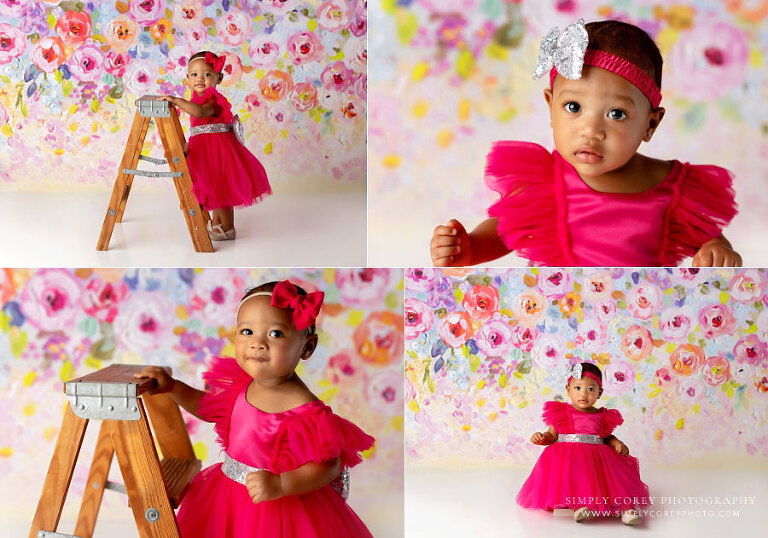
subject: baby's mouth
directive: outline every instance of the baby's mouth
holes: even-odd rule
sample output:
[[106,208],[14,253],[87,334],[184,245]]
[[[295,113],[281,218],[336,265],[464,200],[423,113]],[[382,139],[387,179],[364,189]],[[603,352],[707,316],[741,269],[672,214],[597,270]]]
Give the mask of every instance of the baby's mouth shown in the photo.
[[586,146],[578,149],[574,154],[577,160],[582,163],[587,164],[595,164],[603,159],[603,154],[590,147]]

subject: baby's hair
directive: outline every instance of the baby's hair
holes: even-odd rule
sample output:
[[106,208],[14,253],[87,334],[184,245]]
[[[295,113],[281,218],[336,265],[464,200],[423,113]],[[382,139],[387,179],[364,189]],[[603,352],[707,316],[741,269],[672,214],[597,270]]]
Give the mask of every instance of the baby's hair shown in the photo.
[[613,20],[589,22],[585,25],[589,38],[588,48],[611,53],[631,62],[643,70],[653,79],[660,90],[661,88],[663,59],[657,45],[645,31],[631,24]]
[[218,56],[214,53],[209,51],[201,51],[194,54],[189,58],[188,63],[190,63],[194,60],[199,58],[203,58],[203,60],[208,53],[212,54],[217,60]]
[[582,369],[582,376],[587,372],[594,374],[600,381],[601,386],[602,384],[602,373],[599,367],[592,363],[583,362],[581,363]]
[[[280,282],[276,281],[273,281],[264,283],[252,288],[248,289],[241,299],[241,303],[247,298],[257,292],[273,292],[276,285]],[[292,282],[291,283],[296,287],[298,295],[306,296],[307,292],[300,286]],[[313,323],[308,329],[308,334],[314,334],[316,331],[316,324]]]

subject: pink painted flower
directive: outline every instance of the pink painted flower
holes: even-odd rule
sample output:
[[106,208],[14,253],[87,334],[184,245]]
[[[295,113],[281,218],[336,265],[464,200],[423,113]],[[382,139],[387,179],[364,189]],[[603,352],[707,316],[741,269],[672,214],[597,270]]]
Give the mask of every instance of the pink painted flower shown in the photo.
[[367,15],[356,12],[353,18],[350,23],[349,28],[351,34],[358,37],[366,35],[367,31]]
[[600,352],[604,350],[607,338],[607,328],[601,322],[594,320],[585,320],[578,325],[575,340],[576,344],[585,351],[590,352]]
[[355,80],[353,87],[355,93],[360,99],[365,100],[367,99],[367,74],[359,74]]
[[537,328],[533,327],[524,327],[518,324],[512,333],[512,337],[511,341],[513,346],[524,351],[531,351],[536,340],[540,334]]
[[290,94],[293,87],[293,80],[290,74],[284,71],[275,69],[267,72],[258,82],[261,95],[268,101],[276,102],[281,101]]
[[487,357],[504,357],[512,344],[512,329],[503,319],[495,318],[486,321],[477,332],[475,336],[478,347]]
[[6,23],[0,23],[0,65],[7,63],[24,53],[27,45],[26,40],[26,36],[17,28]]
[[546,297],[552,299],[558,299],[564,296],[569,291],[570,277],[570,273],[566,270],[562,269],[540,268],[537,280],[537,289]]
[[48,73],[54,72],[64,61],[65,57],[64,44],[61,39],[55,36],[47,36],[40,39],[35,45],[31,55],[33,63],[42,71]]
[[663,310],[660,316],[660,330],[664,339],[672,341],[686,341],[691,330],[691,326],[692,322],[690,314],[688,310],[683,308],[670,308]]
[[594,314],[597,320],[603,323],[608,323],[614,316],[617,310],[616,303],[610,299],[605,301],[595,304],[594,309]]
[[218,32],[218,37],[226,44],[232,46],[239,46],[250,34],[251,20],[242,12],[228,12],[225,16],[218,18],[216,24]]
[[368,306],[381,307],[389,287],[391,273],[389,269],[377,268],[362,268],[360,269],[336,269],[335,283],[339,291],[341,302],[348,306],[355,307]]
[[330,0],[322,3],[317,10],[317,19],[320,27],[331,31],[339,31],[343,29],[349,24],[352,13],[348,4],[343,0]]
[[715,304],[703,308],[699,313],[699,324],[701,325],[703,334],[707,338],[711,338],[726,334],[733,334],[736,329],[736,320],[728,307],[722,304]]
[[346,67],[344,63],[340,61],[336,61],[327,66],[322,72],[320,76],[320,79],[324,87],[334,89],[339,92],[346,90],[352,83],[354,76],[354,72]]
[[295,112],[291,107],[283,103],[273,103],[268,107],[266,116],[267,122],[271,125],[281,129],[286,127],[291,122]]
[[218,271],[204,271],[194,279],[190,295],[190,305],[193,310],[200,311],[204,319],[209,320],[227,328],[236,324],[236,312],[246,283],[241,276],[232,269],[227,269],[222,272]]
[[566,343],[562,336],[556,333],[547,333],[540,336],[534,343],[531,354],[534,363],[540,367],[548,370],[553,368],[560,364],[564,359],[567,348]]
[[703,348],[690,343],[685,343],[676,347],[670,356],[669,361],[672,368],[679,376],[689,376],[698,371],[705,359],[705,354]]
[[730,363],[726,358],[718,356],[708,357],[702,368],[702,377],[706,383],[712,386],[716,386],[722,384],[730,379]]
[[90,316],[95,318],[100,322],[112,323],[118,312],[118,305],[126,296],[128,292],[128,288],[124,282],[120,281],[115,283],[107,282],[95,278],[89,281],[82,296],[82,306],[85,313]]
[[137,44],[141,29],[135,21],[125,14],[120,14],[103,26],[102,33],[111,50],[117,53],[126,53],[129,49]]
[[32,0],[0,0],[0,15],[8,17],[23,17],[29,6]]
[[225,57],[225,64],[222,70],[224,77],[222,83],[225,87],[231,86],[241,79],[242,73],[242,66],[240,58],[235,54],[226,52],[219,55]]
[[353,341],[358,354],[366,363],[382,366],[390,364],[394,361],[402,362],[403,350],[403,317],[388,311],[372,312],[355,330],[353,334]]
[[84,45],[75,50],[68,62],[71,72],[74,78],[82,82],[95,82],[101,77],[102,67],[104,60],[103,54],[99,48],[94,45]]
[[303,31],[289,36],[287,43],[288,54],[290,58],[295,65],[300,65],[315,62],[320,62],[323,58],[324,48],[319,37],[315,32],[307,31]]
[[512,301],[512,309],[521,324],[526,327],[531,327],[537,324],[545,314],[547,303],[545,298],[537,292],[531,291],[515,296]]
[[122,303],[120,310],[114,321],[114,327],[117,338],[121,345],[138,353],[147,352],[158,349],[165,344],[172,335],[173,324],[176,316],[174,305],[167,295],[144,291],[137,291]]
[[151,61],[144,59],[135,59],[126,67],[123,79],[126,89],[130,92],[136,95],[141,96],[152,92],[157,86],[155,79],[156,67]]
[[624,394],[635,386],[635,369],[632,363],[625,360],[612,360],[603,370],[603,387],[605,396],[620,396]]
[[299,0],[262,0],[261,3],[264,11],[278,15],[282,15],[296,8]]
[[207,48],[203,45],[208,39],[208,35],[205,27],[201,26],[187,28],[184,32],[184,36],[190,50],[203,50]]
[[106,57],[103,64],[106,71],[116,77],[120,77],[124,75],[126,70],[126,66],[130,63],[131,59],[130,55],[126,53],[118,53],[114,51],[110,51]]
[[695,403],[701,399],[705,388],[697,378],[690,378],[681,382],[678,387],[678,393],[682,401],[689,403]]
[[58,20],[55,27],[57,33],[64,43],[70,46],[77,46],[83,43],[91,37],[92,27],[90,14],[86,12],[66,11]]
[[756,269],[747,269],[739,272],[733,277],[729,283],[730,297],[737,302],[745,304],[750,304],[761,300],[766,290],[766,277]]
[[252,60],[253,65],[261,67],[272,67],[276,62],[280,55],[280,47],[272,35],[260,34],[249,40],[249,54]]
[[150,26],[159,20],[164,15],[164,6],[162,0],[131,0],[130,3],[129,13],[134,20],[143,26]]
[[439,270],[430,268],[409,268],[405,270],[407,288],[411,290],[422,291],[427,291],[433,287],[435,282],[439,279],[440,275]]
[[662,296],[660,290],[655,286],[644,285],[631,289],[627,295],[627,300],[628,308],[633,315],[640,319],[648,319],[652,317],[662,305]]
[[310,110],[317,105],[317,90],[313,84],[306,82],[295,84],[290,96],[290,102],[296,110],[301,112]]
[[463,297],[462,304],[469,315],[473,318],[479,320],[483,320],[491,318],[499,309],[499,299],[498,290],[492,286],[474,285]]
[[347,40],[343,48],[345,64],[359,73],[363,73],[367,72],[367,39],[364,37],[352,37]]
[[198,28],[202,26],[203,14],[204,10],[202,5],[201,0],[186,0],[174,5],[172,18],[173,26],[184,31],[194,28]]
[[756,335],[757,333],[758,338],[765,342],[768,342],[768,309],[763,309],[760,313],[755,321],[758,329]]
[[748,386],[751,394],[760,397],[768,396],[768,370],[762,370],[756,372],[750,380]]
[[335,110],[341,105],[341,94],[332,88],[321,88],[318,89],[318,104],[327,110]]
[[365,365],[353,350],[342,350],[331,357],[327,361],[323,378],[329,380],[336,385],[342,388],[357,389],[366,381],[366,370]]
[[727,22],[713,17],[698,18],[693,28],[685,33],[684,37],[678,40],[669,55],[670,71],[679,91],[688,98],[695,99],[713,100],[728,93],[732,88],[740,86],[744,81],[749,61],[749,48],[746,37],[741,30]]
[[81,283],[72,275],[71,271],[60,269],[40,269],[25,284],[21,294],[20,306],[30,324],[43,331],[68,331],[74,328],[79,310],[80,300],[82,293]]
[[754,374],[755,368],[749,364],[744,362],[735,362],[733,366],[732,373],[731,375],[734,380],[740,383],[748,383]]
[[611,294],[613,290],[613,280],[610,274],[605,271],[597,271],[585,276],[582,282],[582,289],[581,294],[585,301],[595,304],[600,304],[611,300]]
[[360,122],[365,116],[365,103],[356,97],[351,95],[345,95],[342,99],[334,115],[334,119],[340,119],[343,123],[350,124],[355,124]]
[[454,348],[461,348],[472,335],[472,331],[471,320],[469,316],[466,312],[456,311],[448,314],[444,317],[438,331],[440,336],[446,344]]
[[734,356],[738,362],[745,362],[755,367],[768,367],[768,348],[764,342],[759,339],[756,335],[752,334],[740,339],[735,346],[733,350]]
[[674,375],[665,367],[658,369],[655,373],[655,378],[656,384],[660,387],[675,387],[678,383],[678,377]]
[[366,402],[369,403],[372,409],[377,415],[384,416],[402,416],[403,410],[403,379],[402,375],[399,371],[389,370],[374,372],[369,378],[365,388]]
[[410,297],[405,300],[405,335],[406,339],[414,339],[431,328],[434,322],[434,316],[431,309],[424,303],[414,298]]
[[706,281],[709,273],[697,267],[691,268],[671,268],[672,276],[671,280],[673,283],[681,285],[686,288],[693,288]]
[[633,360],[639,360],[643,359],[649,355],[653,348],[653,339],[650,331],[646,328],[636,325],[631,325],[622,336],[621,343],[621,348],[625,356]]

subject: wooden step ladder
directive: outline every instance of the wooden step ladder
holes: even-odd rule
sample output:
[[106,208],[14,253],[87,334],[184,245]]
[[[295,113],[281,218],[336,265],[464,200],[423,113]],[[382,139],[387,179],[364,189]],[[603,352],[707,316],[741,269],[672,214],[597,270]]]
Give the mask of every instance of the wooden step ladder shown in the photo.
[[[96,520],[105,488],[127,493],[140,537],[180,538],[174,511],[179,505],[193,477],[200,471],[202,462],[196,458],[179,408],[168,394],[149,395],[145,392],[155,384],[154,379],[134,379],[133,375],[145,366],[116,364],[66,383],[64,389],[71,403],[67,407],[29,535],[30,538],[92,538]],[[101,419],[101,426],[75,529],[74,536],[56,532],[87,425],[90,419]],[[113,455],[116,455],[125,485],[116,484],[107,480]],[[159,460],[147,417],[148,411],[163,459]]]
[[[214,252],[207,230],[206,223],[210,218],[207,211],[202,208],[192,194],[192,183],[183,149],[185,138],[175,107],[169,106],[168,101],[159,101],[155,95],[145,95],[136,101],[137,108],[127,143],[98,240],[97,250],[104,251],[108,249],[115,223],[122,220],[134,176],[139,175],[151,177],[169,177],[173,179],[192,242],[197,252]],[[140,155],[150,122],[154,118],[165,152],[166,159],[158,159]],[[169,165],[170,172],[143,171],[136,168],[139,160]]]

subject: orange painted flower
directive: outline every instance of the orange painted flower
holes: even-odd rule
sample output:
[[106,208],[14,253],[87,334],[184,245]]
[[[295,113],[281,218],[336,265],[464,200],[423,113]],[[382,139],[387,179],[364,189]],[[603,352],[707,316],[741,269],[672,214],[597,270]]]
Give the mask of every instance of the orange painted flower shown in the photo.
[[72,46],[76,46],[86,41],[91,35],[92,29],[91,18],[89,14],[85,12],[67,11],[58,19],[55,28],[56,32],[65,44]]
[[542,295],[537,292],[524,293],[516,297],[513,301],[513,306],[515,313],[521,324],[526,327],[531,327],[537,324],[544,315],[546,307],[546,300]]
[[569,318],[574,314],[578,316],[581,315],[581,298],[579,293],[573,292],[569,292],[562,298],[558,302],[560,310],[564,317]]
[[65,61],[64,44],[60,38],[53,36],[47,36],[42,38],[36,43],[32,53],[32,61],[40,70],[47,73],[52,73]]
[[358,355],[366,362],[378,365],[386,365],[395,360],[402,360],[403,350],[403,317],[388,311],[375,312],[368,316],[355,330],[353,334],[353,340]]
[[465,295],[463,299],[462,304],[469,315],[474,319],[483,320],[491,318],[498,310],[500,305],[498,290],[492,286],[474,285]]
[[151,26],[150,31],[151,34],[155,43],[159,43],[165,40],[168,36],[172,35],[173,31],[173,25],[171,21],[165,18],[161,18],[155,23]]
[[653,341],[651,333],[648,329],[638,325],[631,325],[622,336],[621,343],[621,348],[625,356],[633,360],[641,360],[648,356],[653,348]]
[[127,15],[121,14],[116,17],[105,25],[102,33],[111,50],[119,54],[127,52],[132,47],[138,43],[138,38],[141,30],[137,23]]
[[464,345],[472,335],[473,331],[470,317],[466,312],[456,311],[448,314],[444,317],[438,331],[440,336],[444,342],[453,348],[459,348]]
[[294,108],[299,111],[306,111],[314,108],[317,104],[317,88],[312,84],[307,82],[303,82],[296,85],[291,93],[290,100]]
[[289,95],[293,87],[293,80],[289,73],[277,69],[268,71],[259,81],[259,87],[261,95],[266,99],[270,101],[277,102],[282,100]]
[[730,363],[725,357],[715,356],[707,359],[702,370],[702,376],[705,382],[713,386],[719,385],[730,379]]
[[699,370],[703,363],[705,358],[705,354],[704,349],[699,346],[690,343],[686,343],[677,347],[670,356],[670,365],[677,374],[683,376],[689,376]]

